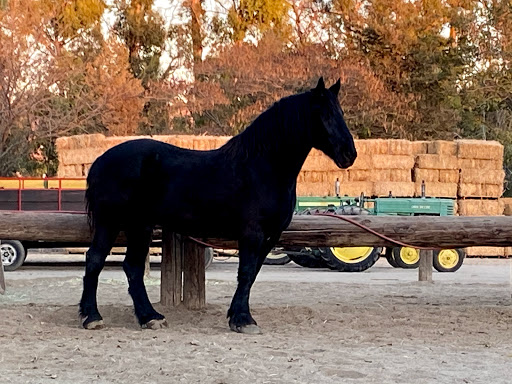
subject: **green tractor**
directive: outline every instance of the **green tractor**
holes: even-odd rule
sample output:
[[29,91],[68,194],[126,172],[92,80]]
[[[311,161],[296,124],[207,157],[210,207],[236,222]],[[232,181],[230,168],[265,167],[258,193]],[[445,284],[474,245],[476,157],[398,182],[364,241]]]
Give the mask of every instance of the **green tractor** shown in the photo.
[[[360,272],[366,270],[375,264],[381,255],[385,256],[391,266],[402,268],[417,268],[419,264],[419,249],[407,247],[394,247],[384,249],[380,247],[315,247],[317,248],[275,249],[267,260],[267,264],[281,264],[290,260],[302,266],[312,268],[323,268],[327,267],[333,270],[348,272]],[[327,212],[342,215],[392,215],[415,216],[425,215],[434,216],[448,216],[454,214],[454,199],[420,197],[416,198],[403,198],[391,197],[367,198],[362,195],[358,198],[350,197],[298,197],[295,214],[304,215]],[[434,268],[440,272],[454,272],[460,268],[465,257],[465,252],[461,249],[447,249],[434,252]]]

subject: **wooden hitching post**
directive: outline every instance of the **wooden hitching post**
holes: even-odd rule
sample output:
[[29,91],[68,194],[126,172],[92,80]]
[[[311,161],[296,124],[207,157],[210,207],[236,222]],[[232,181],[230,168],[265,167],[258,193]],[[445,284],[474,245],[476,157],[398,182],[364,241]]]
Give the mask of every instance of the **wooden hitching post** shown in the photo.
[[164,228],[162,229],[162,249],[161,272],[161,304],[167,307],[174,307],[180,305],[182,300],[182,282],[183,258],[184,248],[181,235],[173,233]]
[[178,234],[172,233],[164,228],[162,232],[162,251],[161,274],[161,304],[167,307],[174,307],[183,303],[188,309],[200,309],[205,307],[205,251],[204,247]]
[[420,250],[419,273],[419,281],[423,281],[432,282],[432,278],[433,256],[433,250]]
[[185,248],[183,263],[183,304],[189,309],[200,309],[205,307],[205,247],[190,240],[185,240],[184,248]]

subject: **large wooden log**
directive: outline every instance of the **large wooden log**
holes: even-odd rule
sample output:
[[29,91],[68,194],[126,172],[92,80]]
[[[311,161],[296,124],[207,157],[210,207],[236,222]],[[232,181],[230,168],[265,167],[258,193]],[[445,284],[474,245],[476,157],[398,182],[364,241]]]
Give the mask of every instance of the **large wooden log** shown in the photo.
[[[512,246],[512,217],[503,216],[469,217],[455,216],[443,217],[421,216],[410,217],[402,216],[351,216],[350,218],[390,238],[418,246],[441,248],[453,248],[473,246]],[[15,239],[23,241],[38,241],[83,244],[88,244],[91,239],[91,234],[84,214],[26,212],[14,212],[0,211],[0,240]],[[393,244],[349,223],[331,217],[313,216],[295,216],[290,225],[280,238],[279,245],[310,246],[389,246]],[[201,239],[221,247],[236,247],[236,242],[219,239]],[[121,235],[116,243],[124,244],[125,240]],[[161,231],[155,233],[155,238],[161,237]]]

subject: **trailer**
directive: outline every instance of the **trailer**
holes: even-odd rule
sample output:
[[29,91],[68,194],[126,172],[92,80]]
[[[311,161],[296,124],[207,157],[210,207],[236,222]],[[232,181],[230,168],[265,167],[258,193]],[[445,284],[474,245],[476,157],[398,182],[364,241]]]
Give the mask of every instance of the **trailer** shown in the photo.
[[[85,178],[12,178],[2,177],[0,181],[0,210],[19,211],[76,212],[84,212],[84,193],[86,185]],[[0,255],[5,271],[14,271],[23,264],[29,248],[48,248],[59,247],[64,244],[13,240],[0,240]]]

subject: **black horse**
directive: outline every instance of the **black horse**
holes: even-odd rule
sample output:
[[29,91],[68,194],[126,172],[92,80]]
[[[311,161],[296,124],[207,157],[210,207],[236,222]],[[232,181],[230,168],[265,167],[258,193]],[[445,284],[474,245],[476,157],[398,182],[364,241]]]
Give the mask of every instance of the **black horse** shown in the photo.
[[340,89],[340,80],[327,90],[321,77],[315,89],[281,99],[260,115],[245,131],[234,137],[219,149],[208,151],[187,150],[149,139],[141,139],[123,143],[107,151],[94,162],[88,175],[86,196],[89,218],[94,234],[91,246],[87,253],[83,295],[79,304],[83,327],[89,329],[101,328],[104,324],[97,308],[96,294],[99,274],[119,232],[124,231],[127,237],[127,251],[123,266],[127,276],[136,316],[142,327],[155,329],[166,326],[165,317],[154,310],[148,298],[143,280],[144,266],[154,226],[161,225],[174,232],[196,237],[215,237],[237,240],[239,245],[238,285],[228,312],[229,327],[236,332],[255,333],[260,331],[250,313],[249,304],[250,290],[266,256],[276,244],[282,232],[291,221],[296,199],[296,179],[305,160],[312,148],[320,149],[341,168],[347,168],[353,163],[357,155],[352,137],[345,123],[337,97]]

